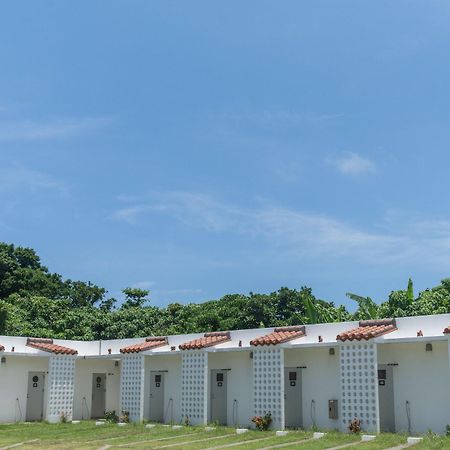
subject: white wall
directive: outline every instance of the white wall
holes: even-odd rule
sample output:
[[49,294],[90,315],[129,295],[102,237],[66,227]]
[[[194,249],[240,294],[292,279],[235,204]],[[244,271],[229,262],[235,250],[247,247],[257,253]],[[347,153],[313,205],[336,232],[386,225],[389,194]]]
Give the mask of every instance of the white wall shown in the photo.
[[[0,412],[0,422],[14,422],[26,419],[26,407],[28,383],[28,372],[38,371],[48,373],[49,357],[43,357],[20,356],[10,355],[0,355],[6,357],[6,362],[0,365],[0,401],[1,405]],[[48,390],[46,384],[44,395],[44,417],[46,417],[47,394]]]
[[[340,394],[339,351],[337,345],[335,348],[335,355],[329,355],[329,348],[324,347],[297,349],[285,349],[285,367],[299,367],[306,366],[302,371],[302,392],[303,414],[303,426],[305,429],[313,426],[313,424],[320,428],[335,429],[339,428],[339,419],[329,419],[328,415],[328,400],[333,400],[337,399],[340,403]],[[313,399],[315,407],[311,407]]]
[[[116,368],[114,360],[110,359],[80,359],[76,360],[75,373],[74,400],[74,407],[73,418],[77,420],[90,418],[92,399],[92,379],[93,373],[106,373],[106,410],[109,411],[115,410],[117,415],[120,415],[119,407],[120,387],[120,363]],[[83,401],[83,396],[86,400],[88,412]]]
[[450,376],[448,346],[446,341],[438,341],[432,342],[433,352],[425,352],[426,339],[421,343],[388,344],[378,345],[378,364],[396,363],[393,369],[394,377],[394,395],[396,432],[408,432],[408,424],[405,401],[410,401],[411,419],[411,432],[422,433],[430,429],[434,432],[444,434],[446,425],[450,423]]
[[159,355],[145,356],[145,377],[144,400],[144,419],[148,419],[150,412],[150,371],[164,371],[164,413],[168,424],[171,420],[171,416],[172,412],[168,401],[172,398],[173,417],[173,421],[177,423],[181,422],[181,355],[176,354],[167,356]]
[[210,391],[211,369],[232,369],[227,372],[227,415],[228,425],[234,426],[233,415],[233,408],[234,400],[237,400],[237,425],[242,426],[252,426],[250,419],[254,415],[253,406],[253,388],[252,361],[250,358],[250,351],[239,351],[235,352],[208,352],[208,421],[210,421]]

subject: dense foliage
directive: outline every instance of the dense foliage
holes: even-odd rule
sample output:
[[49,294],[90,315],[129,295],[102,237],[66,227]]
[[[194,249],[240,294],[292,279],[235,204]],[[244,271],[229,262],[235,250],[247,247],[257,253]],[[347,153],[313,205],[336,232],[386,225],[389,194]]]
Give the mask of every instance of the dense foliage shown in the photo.
[[445,313],[450,312],[450,279],[443,280],[439,286],[422,292],[415,298],[411,279],[406,290],[392,291],[387,300],[379,305],[369,298],[349,293],[349,297],[357,302],[359,308],[352,315],[342,306],[337,306],[332,302],[317,299],[309,288],[294,289],[282,288],[270,294],[233,294],[199,304],[187,304],[173,303],[164,308],[148,305],[148,291],[134,288],[124,288],[125,301],[118,307],[115,298],[107,298],[107,292],[104,288],[80,281],[65,280],[58,274],[52,273],[43,265],[34,250],[15,246],[11,244],[0,243],[0,334],[90,340],[209,331],[303,324],[390,317]]

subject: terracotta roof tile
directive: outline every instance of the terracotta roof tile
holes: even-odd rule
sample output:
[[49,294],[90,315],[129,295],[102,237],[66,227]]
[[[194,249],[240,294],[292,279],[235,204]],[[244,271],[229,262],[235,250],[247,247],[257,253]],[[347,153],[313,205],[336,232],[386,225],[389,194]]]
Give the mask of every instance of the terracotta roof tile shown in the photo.
[[395,319],[382,319],[378,320],[367,320],[359,322],[359,327],[339,334],[337,335],[336,339],[342,341],[364,340],[368,340],[397,330]]
[[250,342],[250,345],[255,346],[262,345],[275,345],[290,341],[304,336],[306,335],[305,328],[304,326],[292,326],[288,327],[283,327],[275,328],[273,332],[258,338],[254,339]]
[[121,349],[120,350],[121,353],[137,353],[149,350],[166,345],[168,345],[168,338],[164,336],[159,336],[157,337],[148,337],[144,342],[128,346]]
[[443,332],[445,334],[450,334],[450,326],[449,326],[445,328]]
[[179,350],[189,350],[200,349],[209,347],[226,342],[231,340],[230,332],[211,332],[209,333],[205,333],[203,337],[179,345]]
[[74,355],[78,354],[78,351],[61,345],[53,344],[53,339],[29,338],[27,340],[27,346],[40,350],[56,354],[69,355]]
[[4,351],[5,349],[5,347],[4,346],[0,344],[0,351]]

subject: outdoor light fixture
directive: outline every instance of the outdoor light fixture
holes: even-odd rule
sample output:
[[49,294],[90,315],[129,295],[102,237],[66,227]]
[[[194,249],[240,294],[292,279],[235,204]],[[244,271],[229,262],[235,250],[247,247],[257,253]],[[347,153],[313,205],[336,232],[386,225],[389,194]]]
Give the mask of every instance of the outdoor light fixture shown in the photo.
[[425,347],[425,349],[428,353],[429,352],[433,351],[433,348],[431,343],[427,343]]

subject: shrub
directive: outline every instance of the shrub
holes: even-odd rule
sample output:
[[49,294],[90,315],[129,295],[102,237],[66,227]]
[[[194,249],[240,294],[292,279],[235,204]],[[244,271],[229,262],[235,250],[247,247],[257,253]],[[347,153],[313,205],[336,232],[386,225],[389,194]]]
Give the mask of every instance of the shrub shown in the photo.
[[119,421],[119,417],[116,414],[115,410],[111,411],[106,411],[104,417],[106,421],[112,423],[116,423]]
[[270,412],[266,412],[263,416],[255,416],[251,418],[251,422],[255,423],[256,428],[261,431],[265,431],[268,430],[272,422],[272,417]]
[[129,417],[129,411],[122,411],[121,416],[119,418],[119,422],[122,423],[128,423],[130,422]]
[[355,418],[350,423],[348,427],[349,431],[356,434],[356,433],[360,433],[361,429],[361,422],[359,419]]

